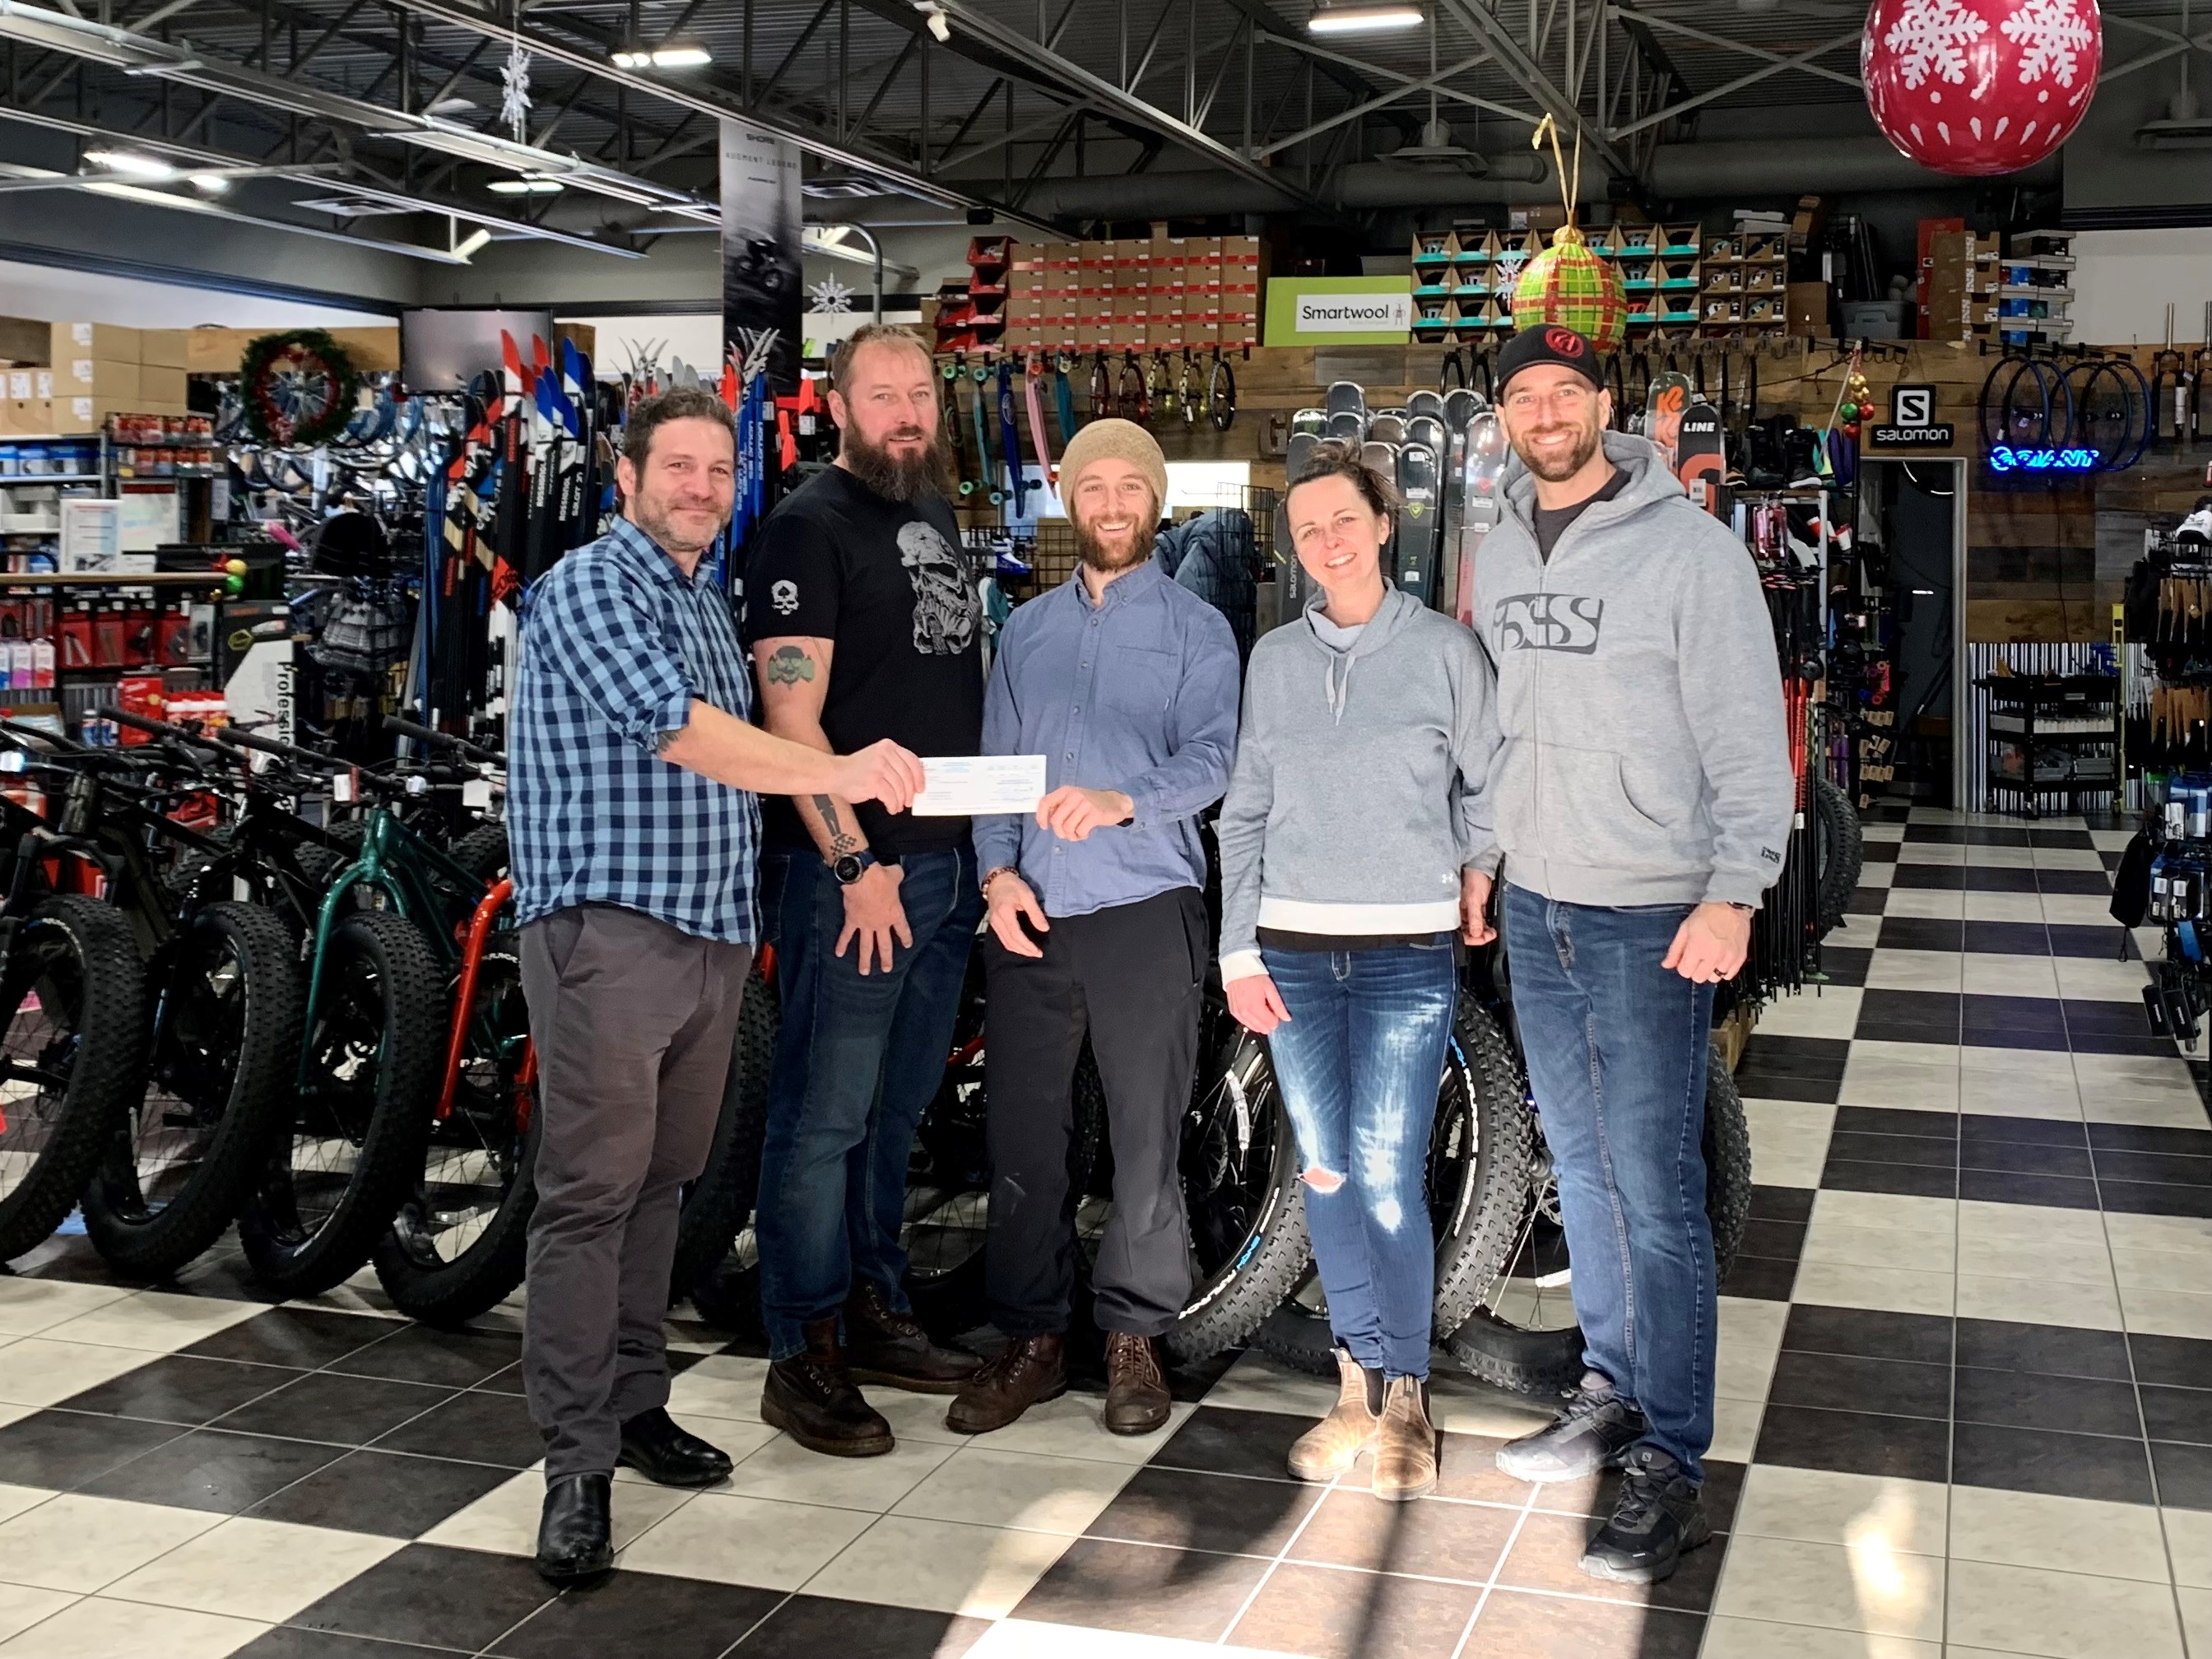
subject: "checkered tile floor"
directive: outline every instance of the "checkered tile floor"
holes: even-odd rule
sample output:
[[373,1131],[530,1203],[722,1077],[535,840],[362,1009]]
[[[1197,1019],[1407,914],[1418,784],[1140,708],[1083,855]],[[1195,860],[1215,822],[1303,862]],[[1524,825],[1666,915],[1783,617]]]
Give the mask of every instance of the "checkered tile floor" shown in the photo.
[[1095,1393],[1079,1391],[1000,1435],[963,1443],[941,1429],[942,1402],[874,1391],[902,1440],[894,1456],[848,1463],[811,1457],[757,1421],[762,1360],[679,1321],[676,1413],[740,1459],[728,1487],[691,1496],[624,1479],[616,1488],[620,1571],[594,1592],[550,1596],[528,1567],[540,1450],[518,1395],[514,1308],[467,1335],[435,1334],[392,1319],[361,1284],[313,1305],[257,1303],[232,1256],[208,1260],[177,1288],[141,1291],[109,1281],[77,1240],[58,1240],[0,1282],[0,1659],[406,1659],[459,1652],[538,1659],[987,1659],[1273,1651],[1323,1656],[1815,1659],[2212,1656],[2212,1134],[2190,1064],[2150,1039],[2100,893],[2124,836],[2065,820],[2032,826],[1924,812],[1870,827],[1867,878],[1822,991],[1769,1011],[1741,1069],[1760,1182],[1750,1238],[1723,1299],[1718,1431],[1707,1496],[1720,1535],[1652,1593],[1583,1579],[1574,1564],[1605,1485],[1528,1488],[1495,1472],[1497,1442],[1539,1419],[1524,1405],[1437,1373],[1444,1481],[1436,1496],[1402,1508],[1283,1480],[1283,1455],[1330,1392],[1250,1357],[1183,1383],[1170,1430],[1135,1443],[1103,1433]]

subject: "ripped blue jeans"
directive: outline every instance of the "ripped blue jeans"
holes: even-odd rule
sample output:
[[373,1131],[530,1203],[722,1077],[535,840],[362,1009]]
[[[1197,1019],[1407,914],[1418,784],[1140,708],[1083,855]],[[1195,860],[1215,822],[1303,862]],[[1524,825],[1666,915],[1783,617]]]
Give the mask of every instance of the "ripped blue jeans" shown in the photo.
[[1294,1128],[1305,1174],[1305,1213],[1334,1336],[1360,1364],[1393,1376],[1428,1376],[1436,1249],[1424,1191],[1431,1128],[1457,992],[1454,952],[1447,942],[1339,952],[1263,950],[1265,963],[1291,1018],[1268,1038],[1273,1069]]

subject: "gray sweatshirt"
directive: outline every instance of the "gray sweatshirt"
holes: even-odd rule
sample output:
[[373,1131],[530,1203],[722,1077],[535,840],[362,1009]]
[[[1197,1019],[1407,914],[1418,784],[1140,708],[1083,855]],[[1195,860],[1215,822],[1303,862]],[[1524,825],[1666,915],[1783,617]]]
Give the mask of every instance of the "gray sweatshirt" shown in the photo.
[[1468,629],[1391,586],[1376,614],[1346,646],[1323,642],[1345,635],[1316,615],[1327,595],[1315,593],[1303,619],[1266,634],[1251,653],[1236,763],[1218,826],[1224,889],[1221,961],[1224,980],[1264,972],[1257,948],[1257,927],[1347,937],[1419,933],[1456,929],[1462,869],[1496,866],[1496,849],[1482,788],[1497,743],[1491,668]]
[[1535,481],[1516,465],[1503,491],[1509,509],[1480,548],[1475,579],[1474,625],[1496,667],[1502,744],[1487,781],[1509,881],[1557,901],[1605,907],[1714,901],[1755,904],[1779,875],[1796,807],[1776,648],[1756,570],[1744,544],[1711,516],[1694,507],[1642,437],[1606,432],[1604,451],[1631,481],[1614,500],[1593,504],[1561,534],[1548,562],[1540,557],[1531,524]]

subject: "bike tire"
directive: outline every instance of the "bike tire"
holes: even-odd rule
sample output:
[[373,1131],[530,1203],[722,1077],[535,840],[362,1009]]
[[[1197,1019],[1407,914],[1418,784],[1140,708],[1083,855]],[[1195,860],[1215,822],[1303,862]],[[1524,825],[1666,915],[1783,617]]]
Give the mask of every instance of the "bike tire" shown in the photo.
[[[522,1284],[526,1273],[528,1225],[535,1207],[534,1164],[541,1119],[514,1069],[529,1027],[522,1002],[520,952],[509,934],[488,945],[479,963],[474,1013],[453,1111],[442,1124],[433,1119],[415,1183],[373,1250],[372,1261],[380,1281],[398,1310],[428,1325],[456,1327],[495,1306]],[[499,1196],[477,1234],[454,1255],[445,1255],[437,1221],[482,1181],[468,1182],[471,1137],[475,1152],[500,1178]],[[460,1151],[457,1160],[441,1157],[441,1147]]]
[[1816,860],[1818,930],[1823,937],[1843,923],[1863,872],[1864,851],[1863,827],[1847,793],[1824,775],[1813,779]]
[[1210,372],[1207,395],[1209,418],[1217,431],[1224,433],[1231,429],[1237,411],[1237,386],[1233,370],[1227,358],[1216,358]]
[[702,1319],[726,1328],[750,1334],[759,1329],[757,1253],[751,1238],[767,1116],[768,1084],[781,1023],[780,994],[757,956],[744,988],[720,1119],[706,1164],[683,1199],[672,1279],[672,1299],[690,1296]]
[[[325,1086],[302,1091],[291,1132],[273,1152],[240,1216],[240,1234],[250,1267],[260,1283],[288,1297],[312,1296],[333,1288],[366,1264],[421,1171],[438,1085],[444,1031],[442,980],[428,945],[414,925],[394,912],[363,909],[348,913],[334,927],[325,951],[325,1002],[305,1033],[307,1054],[341,1057],[355,1067],[340,1089]],[[310,1169],[302,1181],[300,1158],[337,1157],[335,1140],[353,1149],[349,1169]],[[310,1214],[301,1213],[303,1191],[313,1196]]]
[[[1462,994],[1455,1012],[1429,1153],[1428,1200],[1437,1251],[1432,1330],[1453,1331],[1472,1314],[1483,1291],[1504,1267],[1529,1182],[1530,1130],[1524,1080],[1501,1028],[1472,996]],[[1304,1285],[1272,1314],[1253,1338],[1253,1346],[1295,1367],[1324,1376],[1336,1375],[1334,1342],[1324,1305],[1309,1298]],[[1467,1158],[1453,1143],[1471,1127],[1474,1157]]]
[[[58,1077],[59,1091],[7,1102],[0,1148],[14,1154],[3,1167],[21,1171],[0,1187],[0,1261],[22,1255],[49,1238],[74,1207],[143,1084],[145,1028],[143,969],[131,928],[118,909],[87,896],[64,894],[45,899],[23,920],[11,945],[0,1004],[7,1017],[7,1050],[13,1060],[19,1046],[52,1032],[37,1050],[40,1068]],[[35,993],[37,1009],[23,1005]]]
[[485,884],[491,884],[507,873],[511,864],[506,824],[496,820],[480,823],[447,848],[447,855]]
[[[228,901],[209,906],[194,918],[167,986],[169,1015],[137,1094],[82,1195],[87,1234],[103,1259],[118,1271],[143,1278],[167,1278],[213,1245],[239,1213],[293,1098],[301,1039],[301,993],[292,935],[274,913],[251,904]],[[165,1146],[164,1133],[179,1105],[196,1121],[210,1118],[190,1159]],[[214,1007],[196,994],[212,991]],[[166,1189],[157,1202],[149,1185]]]
[[[1583,1372],[1583,1339],[1577,1325],[1553,1329],[1525,1329],[1480,1308],[1444,1340],[1452,1359],[1478,1379],[1518,1395],[1550,1395],[1572,1387]],[[1751,1146],[1742,1102],[1718,1049],[1709,1051],[1704,1130],[1700,1139],[1707,1168],[1706,1210],[1712,1234],[1717,1274],[1722,1284],[1741,1244],[1752,1200]]]

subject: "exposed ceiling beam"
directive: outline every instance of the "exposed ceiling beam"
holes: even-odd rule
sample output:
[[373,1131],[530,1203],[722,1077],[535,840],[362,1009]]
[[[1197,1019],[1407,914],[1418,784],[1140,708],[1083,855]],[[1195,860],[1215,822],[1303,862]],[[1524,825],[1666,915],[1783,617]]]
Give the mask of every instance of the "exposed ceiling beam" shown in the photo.
[[[1439,8],[1492,49],[1500,65],[1569,135],[1584,125],[1575,102],[1559,88],[1501,20],[1473,0],[1435,0]],[[1626,155],[1601,133],[1584,131],[1584,141],[1601,163],[1620,177],[1634,179],[1638,174]]]

